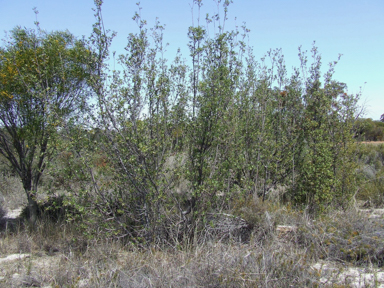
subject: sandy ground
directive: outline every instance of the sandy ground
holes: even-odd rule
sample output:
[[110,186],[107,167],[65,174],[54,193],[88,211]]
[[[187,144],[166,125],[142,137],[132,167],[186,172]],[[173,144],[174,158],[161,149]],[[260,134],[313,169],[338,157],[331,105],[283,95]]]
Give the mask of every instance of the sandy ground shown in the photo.
[[358,143],[364,144],[375,145],[379,145],[384,144],[384,141],[363,141]]
[[21,213],[23,208],[21,207],[19,207],[19,208],[11,210],[8,210],[6,216],[5,214],[4,218],[11,219],[15,219],[19,217]]

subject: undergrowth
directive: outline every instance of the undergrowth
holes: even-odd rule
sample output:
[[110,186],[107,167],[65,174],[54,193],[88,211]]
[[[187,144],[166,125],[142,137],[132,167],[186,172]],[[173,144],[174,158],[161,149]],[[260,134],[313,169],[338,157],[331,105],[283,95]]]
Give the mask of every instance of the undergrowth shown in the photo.
[[[319,287],[321,275],[313,266],[317,261],[330,261],[363,267],[383,267],[383,252],[384,246],[380,240],[384,235],[383,223],[381,219],[372,220],[354,210],[331,212],[312,220],[305,212],[295,210],[288,206],[279,205],[268,202],[260,202],[254,205],[250,204],[241,216],[252,222],[252,230],[248,239],[213,234],[209,230],[196,236],[190,243],[180,242],[174,246],[165,244],[159,245],[140,246],[129,241],[107,239],[103,234],[90,238],[81,233],[74,222],[55,221],[45,218],[39,220],[36,230],[32,232],[20,225],[14,232],[2,231],[0,242],[0,254],[4,256],[13,253],[28,253],[30,257],[19,261],[16,266],[11,263],[2,265],[2,281],[0,285],[7,287],[26,281],[56,287]],[[296,228],[282,234],[277,231],[278,225],[289,225]],[[246,218],[253,213],[258,214],[256,218]],[[15,278],[15,273],[21,277]]]

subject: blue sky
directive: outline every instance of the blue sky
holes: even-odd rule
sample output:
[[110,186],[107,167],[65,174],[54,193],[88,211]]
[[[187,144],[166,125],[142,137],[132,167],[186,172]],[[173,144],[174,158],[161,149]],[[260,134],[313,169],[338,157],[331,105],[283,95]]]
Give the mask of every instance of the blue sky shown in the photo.
[[[304,50],[310,50],[314,40],[322,56],[324,70],[329,62],[337,59],[339,53],[344,54],[336,67],[335,79],[347,83],[350,93],[358,93],[362,88],[362,99],[361,104],[366,103],[366,116],[377,120],[384,111],[384,0],[378,0],[234,0],[230,6],[226,28],[231,29],[245,22],[250,31],[250,45],[254,47],[254,55],[260,59],[269,49],[282,48],[288,70],[291,71],[293,66],[299,66],[298,48],[301,44]],[[93,0],[0,0],[0,22],[1,38],[10,30],[18,25],[30,28],[34,27],[35,15],[32,8],[36,7],[39,12],[38,19],[42,28],[49,31],[67,29],[76,36],[89,35],[94,21],[92,8]],[[188,57],[187,45],[188,41],[187,35],[188,27],[192,25],[191,0],[141,0],[141,16],[148,21],[148,27],[152,26],[157,16],[165,26],[165,41],[169,43],[168,58],[172,60],[179,46],[184,56]],[[117,32],[112,49],[119,53],[123,51],[128,33],[137,32],[137,26],[131,18],[137,9],[136,1],[126,0],[104,0],[103,15],[106,27]],[[203,0],[202,20],[206,13],[213,14],[218,12],[214,0]],[[196,25],[197,7],[195,7],[194,13]]]

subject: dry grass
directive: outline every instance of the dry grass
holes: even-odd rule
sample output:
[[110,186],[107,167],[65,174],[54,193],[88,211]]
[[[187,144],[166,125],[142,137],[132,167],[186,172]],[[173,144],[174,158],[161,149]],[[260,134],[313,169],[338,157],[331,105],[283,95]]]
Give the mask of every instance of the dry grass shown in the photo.
[[[321,261],[341,263],[363,267],[382,266],[382,257],[383,245],[380,240],[384,235],[381,218],[373,221],[353,211],[331,213],[313,221],[302,213],[283,206],[267,204],[263,211],[258,217],[249,240],[245,242],[239,242],[237,238],[229,238],[224,241],[203,235],[189,243],[180,243],[173,248],[169,246],[151,246],[143,248],[132,244],[109,240],[102,235],[90,239],[76,230],[76,225],[64,223],[54,223],[46,219],[39,222],[36,231],[30,233],[21,225],[13,232],[3,231],[0,240],[0,253],[2,257],[14,253],[28,253],[30,257],[1,264],[0,287],[17,287],[22,284],[58,287],[317,287],[335,287],[335,276],[328,276],[313,268],[314,263]],[[280,235],[275,228],[277,224],[293,225],[298,228]],[[356,257],[367,242],[371,246],[362,257]],[[254,209],[261,209],[261,203]],[[329,283],[329,286],[320,283]]]
[[3,287],[11,287],[23,281],[34,281],[40,285],[51,285],[55,287],[288,287],[293,286],[298,287],[311,286],[316,283],[318,277],[311,274],[305,250],[298,250],[292,243],[273,242],[269,245],[260,246],[255,243],[244,245],[238,243],[224,244],[219,242],[206,243],[190,249],[180,249],[172,250],[153,247],[143,250],[130,245],[124,245],[120,243],[97,240],[90,241],[80,249],[71,246],[70,241],[65,244],[63,240],[50,241],[57,249],[54,253],[45,248],[48,244],[38,244],[41,239],[38,235],[27,235],[22,232],[16,235],[6,237],[1,243],[2,251],[31,253],[31,257],[15,261],[2,266]]
[[[384,267],[384,222],[383,218],[371,219],[353,210],[345,211],[332,211],[313,220],[302,211],[270,201],[249,201],[236,206],[233,212],[237,217],[225,213],[208,215],[207,226],[191,239],[183,242],[175,237],[174,242],[144,247],[117,240],[107,240],[100,227],[99,232],[91,235],[83,234],[88,229],[78,230],[82,223],[57,221],[50,219],[40,219],[36,231],[30,232],[21,222],[15,224],[13,230],[3,228],[0,232],[0,258],[17,253],[26,254],[30,257],[0,263],[0,287],[40,286],[61,287],[349,287],[345,279],[342,284],[334,274],[338,275],[347,267]],[[12,209],[25,204],[24,195],[18,179],[8,175],[4,180],[9,184],[8,192],[3,189],[3,205]],[[328,273],[312,267],[320,261],[338,267],[336,272]],[[289,225],[296,228],[285,232],[276,229],[277,225]],[[251,228],[244,237],[240,235],[246,227]],[[169,225],[169,236],[176,224]]]
[[303,247],[311,247],[311,252],[314,258],[318,260],[336,261],[336,262],[363,267],[373,266],[380,267],[384,267],[384,244],[382,240],[384,236],[384,221],[382,217],[371,219],[353,210],[343,212],[334,212],[321,218],[307,226],[301,226],[298,232],[299,241]]

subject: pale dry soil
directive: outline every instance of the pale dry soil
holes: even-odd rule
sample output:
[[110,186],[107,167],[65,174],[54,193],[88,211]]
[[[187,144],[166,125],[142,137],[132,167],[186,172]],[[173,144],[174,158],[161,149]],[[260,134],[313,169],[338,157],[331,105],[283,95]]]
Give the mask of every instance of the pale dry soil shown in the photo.
[[[370,268],[365,268],[349,266],[346,266],[338,263],[332,262],[321,261],[311,266],[314,271],[320,275],[320,283],[326,287],[335,287],[335,284],[342,285],[348,285],[347,287],[361,288],[368,287],[377,287],[384,288],[384,272],[382,269]],[[344,286],[336,286],[339,287],[346,287]]]
[[358,142],[362,144],[379,145],[384,144],[384,141],[361,141],[363,142]]

